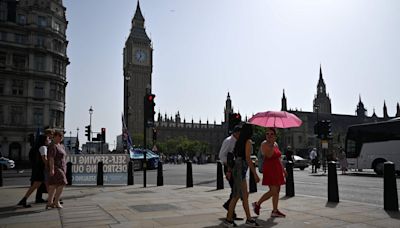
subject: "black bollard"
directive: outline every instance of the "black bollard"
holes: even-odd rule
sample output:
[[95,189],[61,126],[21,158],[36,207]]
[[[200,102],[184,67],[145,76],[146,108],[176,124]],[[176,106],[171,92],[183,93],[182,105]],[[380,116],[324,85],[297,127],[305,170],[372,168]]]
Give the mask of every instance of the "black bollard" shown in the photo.
[[328,202],[339,202],[338,184],[337,177],[336,162],[332,161],[331,160],[328,164]]
[[157,186],[161,186],[165,185],[163,183],[163,165],[161,161],[158,162],[157,173]]
[[97,177],[97,184],[98,186],[102,186],[103,184],[103,163],[101,160],[99,163],[98,161]]
[[223,172],[222,162],[221,164],[221,162],[217,162],[217,190],[222,189],[224,189]]
[[127,185],[133,185],[134,183],[133,168],[133,161],[131,161],[133,160],[129,161],[128,166],[127,181]]
[[[257,183],[255,182],[255,178],[252,172],[250,170],[249,177],[250,175],[249,182],[249,193],[252,193],[257,192]],[[253,165],[255,168],[255,164],[253,161]]]
[[187,189],[189,187],[193,187],[193,178],[192,167],[192,163],[193,162],[189,161],[187,163],[187,174],[186,185]]
[[67,185],[72,185],[72,162],[68,162],[67,165],[66,175],[67,181]]
[[294,165],[292,161],[287,161],[286,166],[287,177],[286,178],[286,183],[285,187],[286,191],[286,197],[294,197],[295,195],[294,181],[293,170],[293,165]]
[[384,210],[391,211],[399,211],[398,198],[396,182],[395,169],[395,164],[389,161],[384,163],[384,174],[383,172],[384,178]]
[[3,166],[4,165],[0,164],[0,187],[4,186],[3,185]]

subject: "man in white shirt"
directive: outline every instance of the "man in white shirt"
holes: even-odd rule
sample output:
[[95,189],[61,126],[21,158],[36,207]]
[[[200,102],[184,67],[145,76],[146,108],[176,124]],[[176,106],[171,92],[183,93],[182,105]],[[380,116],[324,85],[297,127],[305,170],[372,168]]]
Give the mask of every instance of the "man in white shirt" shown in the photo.
[[318,163],[317,156],[317,152],[316,148],[313,148],[310,152],[309,157],[311,161],[312,169],[312,173],[316,173],[317,171],[317,161]]
[[[232,133],[229,137],[225,138],[222,144],[219,154],[219,159],[223,162],[224,166],[224,172],[227,179],[232,190],[233,182],[233,178],[231,178],[231,171],[227,163],[227,156],[229,152],[233,152],[237,139],[239,138],[241,127],[242,126],[239,125],[235,126]],[[226,210],[228,210],[230,201],[231,201],[232,195],[232,191],[231,194],[228,200],[223,206]]]

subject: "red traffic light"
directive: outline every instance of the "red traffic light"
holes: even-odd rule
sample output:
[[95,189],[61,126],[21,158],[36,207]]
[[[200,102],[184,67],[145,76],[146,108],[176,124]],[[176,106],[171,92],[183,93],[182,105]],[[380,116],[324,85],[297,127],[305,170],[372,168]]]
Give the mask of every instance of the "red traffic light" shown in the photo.
[[152,94],[147,96],[148,101],[152,102],[155,96],[155,95]]

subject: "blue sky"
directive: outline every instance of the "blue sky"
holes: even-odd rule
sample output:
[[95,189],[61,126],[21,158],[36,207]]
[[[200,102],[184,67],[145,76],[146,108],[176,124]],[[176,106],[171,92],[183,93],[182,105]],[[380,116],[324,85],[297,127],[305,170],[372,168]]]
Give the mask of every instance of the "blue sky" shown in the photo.
[[[234,108],[244,115],[250,116],[258,111],[280,110],[283,88],[287,97],[288,108],[311,112],[321,63],[324,79],[332,102],[332,113],[354,115],[360,94],[370,116],[374,109],[378,116],[383,116],[383,101],[387,105],[389,116],[396,115],[396,106],[400,99],[399,85],[400,59],[400,1],[391,0],[235,0],[141,0],[140,4],[145,20],[146,30],[153,43],[153,91],[156,95],[156,110],[169,116],[174,115],[178,111],[185,120],[221,122],[227,93],[230,92]],[[100,131],[101,126],[107,128],[107,141],[113,144],[116,137],[121,131],[121,113],[123,109],[123,97],[122,54],[125,41],[129,34],[133,15],[137,5],[137,0],[64,0],[68,22],[67,35],[69,43],[67,52],[71,63],[67,68],[66,132],[68,137],[71,130],[74,136],[79,126],[80,142],[85,142],[84,128],[89,122],[89,107],[93,106],[92,124],[95,131]]]

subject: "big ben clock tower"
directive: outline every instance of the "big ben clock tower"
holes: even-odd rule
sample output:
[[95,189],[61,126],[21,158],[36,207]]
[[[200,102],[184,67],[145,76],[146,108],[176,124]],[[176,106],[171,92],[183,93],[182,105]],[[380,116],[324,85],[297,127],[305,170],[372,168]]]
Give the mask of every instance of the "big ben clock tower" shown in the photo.
[[[145,20],[141,12],[140,6],[138,0],[136,11],[132,21],[131,30],[128,38],[127,38],[123,52],[124,90],[124,114],[127,127],[131,136],[136,137],[143,134],[144,126],[144,98],[146,91],[151,92],[152,62],[152,53],[153,51],[151,41],[146,33],[144,25]],[[139,142],[133,142],[137,144]]]

